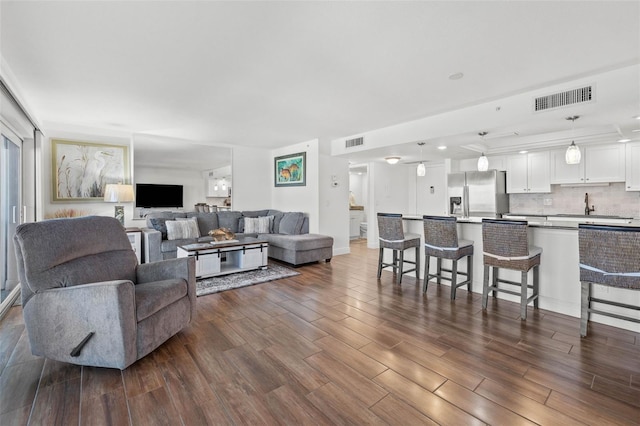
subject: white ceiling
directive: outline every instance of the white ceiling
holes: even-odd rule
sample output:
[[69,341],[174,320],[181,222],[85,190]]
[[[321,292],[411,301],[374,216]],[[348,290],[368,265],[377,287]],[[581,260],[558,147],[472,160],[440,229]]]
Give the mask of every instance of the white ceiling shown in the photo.
[[[274,148],[317,138],[327,147],[331,140],[483,103],[591,75],[640,63],[640,3],[635,1],[397,2],[271,2],[157,1],[153,2],[7,1],[0,1],[0,48],[4,69],[10,69],[28,106],[45,129],[53,122],[165,138],[205,145],[238,145]],[[594,119],[605,112],[592,107],[587,118],[576,121],[576,128],[606,126],[629,132],[638,125],[629,112],[640,115],[639,93],[631,93],[631,101],[624,100],[624,117]],[[445,156],[468,155],[469,149],[457,153],[455,146],[469,145],[476,131],[432,141],[452,146]],[[554,122],[539,120],[525,132],[534,135],[568,128],[557,115]],[[416,141],[406,141],[407,158],[418,153]],[[448,76],[461,71],[465,77],[451,81]]]

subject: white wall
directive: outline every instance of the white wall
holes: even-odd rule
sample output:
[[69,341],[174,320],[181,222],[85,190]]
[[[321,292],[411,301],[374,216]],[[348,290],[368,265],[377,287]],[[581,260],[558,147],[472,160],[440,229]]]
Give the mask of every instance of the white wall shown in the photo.
[[271,208],[282,210],[278,206],[273,204],[271,194],[273,187],[273,158],[271,150],[252,148],[238,147],[234,147],[232,155],[232,206],[234,210],[255,210]]
[[349,185],[348,160],[340,158],[336,158],[325,155],[320,155],[319,160],[319,215],[319,233],[327,235],[331,235],[334,239],[333,254],[336,255],[349,253]]
[[[310,233],[320,233],[319,208],[319,178],[320,174],[319,167],[319,141],[317,139],[293,145],[271,151],[272,158],[274,157],[302,152],[306,152],[306,186],[294,187],[273,187],[275,168],[271,158],[271,177],[269,180],[272,186],[271,197],[271,205],[275,208],[282,211],[297,211],[304,212],[309,214],[309,229]],[[346,234],[348,237],[348,229]]]
[[[447,214],[446,195],[447,191],[446,184],[446,176],[444,164],[432,165],[426,167],[426,175],[423,177],[416,177],[417,182],[416,199],[416,215],[443,215]],[[433,193],[430,191],[433,186]]]

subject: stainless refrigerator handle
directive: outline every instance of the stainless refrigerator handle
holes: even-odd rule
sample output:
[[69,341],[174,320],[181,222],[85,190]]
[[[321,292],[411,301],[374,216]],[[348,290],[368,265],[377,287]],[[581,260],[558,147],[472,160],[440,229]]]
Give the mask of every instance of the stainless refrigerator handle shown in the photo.
[[463,188],[463,217],[468,217],[469,215],[469,188],[466,184]]
[[18,207],[14,205],[13,207],[12,205],[12,223],[15,224],[16,224],[16,207]]

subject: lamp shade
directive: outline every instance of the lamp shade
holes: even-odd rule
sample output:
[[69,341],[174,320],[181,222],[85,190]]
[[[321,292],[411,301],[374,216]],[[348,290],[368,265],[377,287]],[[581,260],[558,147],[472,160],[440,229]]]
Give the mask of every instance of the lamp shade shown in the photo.
[[565,158],[566,164],[579,164],[581,159],[581,153],[579,148],[575,143],[573,140],[571,144],[567,149],[565,154]]
[[422,177],[424,177],[426,174],[426,168],[423,162],[421,162],[417,167],[416,173],[417,171],[417,176]]
[[477,167],[478,171],[487,171],[489,165],[488,158],[482,152],[482,154],[479,158],[477,163]]
[[107,184],[105,188],[104,199],[105,202],[130,202],[134,201],[134,194],[132,185],[124,184]]

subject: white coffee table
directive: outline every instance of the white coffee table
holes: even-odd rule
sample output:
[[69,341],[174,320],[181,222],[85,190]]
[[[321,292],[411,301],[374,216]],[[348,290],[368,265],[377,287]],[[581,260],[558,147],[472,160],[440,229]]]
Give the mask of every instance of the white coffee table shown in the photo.
[[257,238],[248,237],[244,237],[234,240],[215,242],[195,243],[177,247],[177,258],[194,256],[196,260],[196,277],[199,278],[216,276],[256,269],[266,269],[268,258],[268,242]]

